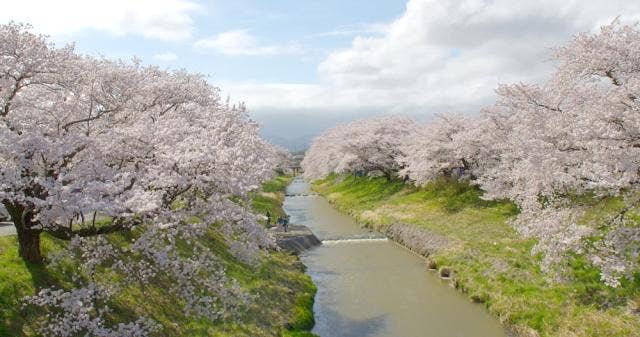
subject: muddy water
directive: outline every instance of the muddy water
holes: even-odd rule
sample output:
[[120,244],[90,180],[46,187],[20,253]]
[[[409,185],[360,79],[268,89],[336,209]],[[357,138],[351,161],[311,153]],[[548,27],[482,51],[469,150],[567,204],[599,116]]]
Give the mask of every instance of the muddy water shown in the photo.
[[323,245],[304,253],[301,260],[308,266],[308,271],[318,288],[314,306],[316,323],[313,332],[323,337],[379,336],[392,337],[501,337],[506,335],[498,321],[489,314],[483,306],[471,303],[464,295],[454,290],[432,272],[426,270],[424,260],[378,234],[361,228],[349,217],[338,212],[322,197],[310,195],[308,184],[298,178],[288,188],[288,196],[285,201],[285,209],[291,217],[291,222],[308,226],[323,241]]

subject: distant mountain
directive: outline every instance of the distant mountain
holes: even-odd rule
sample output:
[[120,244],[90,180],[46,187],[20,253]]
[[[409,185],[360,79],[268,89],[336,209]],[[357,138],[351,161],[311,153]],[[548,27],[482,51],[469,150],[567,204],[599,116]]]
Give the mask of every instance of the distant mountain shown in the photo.
[[296,137],[291,137],[291,138],[279,136],[278,134],[265,134],[263,131],[263,137],[272,143],[283,147],[292,152],[297,152],[304,151],[308,148],[313,137],[312,135]]
[[[327,129],[342,123],[347,123],[357,119],[391,114],[383,111],[361,110],[345,112],[345,111],[289,110],[285,111],[262,111],[251,113],[252,118],[261,125],[261,133],[264,138],[293,152],[306,150],[309,146],[313,138],[325,131]],[[434,115],[430,113],[414,113],[405,114],[419,121],[430,120]],[[435,111],[450,111],[448,107],[443,107]]]
[[252,114],[252,118],[261,125],[261,133],[264,138],[291,151],[301,151],[307,149],[312,139],[327,129],[341,123],[345,123],[355,119],[366,117],[374,114],[370,112],[344,113],[321,111],[300,110],[298,111],[272,112],[262,111]]

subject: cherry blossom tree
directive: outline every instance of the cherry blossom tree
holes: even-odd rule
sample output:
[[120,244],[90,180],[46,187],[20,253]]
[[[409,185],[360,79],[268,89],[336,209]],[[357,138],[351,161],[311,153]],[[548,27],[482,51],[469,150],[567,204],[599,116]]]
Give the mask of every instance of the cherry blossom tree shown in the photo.
[[275,166],[275,171],[284,173],[288,171],[293,163],[293,157],[291,153],[287,150],[281,146],[273,145],[271,148],[273,158],[274,158],[276,163]]
[[459,114],[449,114],[445,115],[438,115],[435,120],[426,123],[415,129],[413,133],[405,138],[401,150],[404,155],[397,158],[398,164],[404,168],[399,172],[420,186],[440,176],[451,176],[456,170],[468,172],[477,166],[476,162],[478,158],[467,153],[463,154],[462,147],[466,147],[465,139],[460,139],[459,134],[468,129],[471,119]]
[[[76,54],[71,46],[56,49],[45,37],[31,33],[28,26],[17,24],[0,25],[0,200],[6,208],[17,230],[20,256],[30,263],[44,263],[40,248],[40,235],[45,232],[56,238],[69,241],[68,250],[56,257],[51,257],[51,262],[72,259],[82,264],[77,276],[78,288],[70,290],[44,289],[28,301],[58,312],[43,325],[42,332],[52,336],[64,336],[81,332],[94,336],[143,336],[154,330],[154,325],[145,319],[114,327],[105,326],[103,316],[108,310],[94,306],[105,302],[121,286],[96,281],[93,276],[97,266],[108,266],[122,271],[133,280],[145,284],[158,277],[170,277],[173,285],[170,290],[186,299],[185,312],[214,319],[226,316],[247,299],[233,281],[227,278],[214,253],[195,239],[214,229],[226,238],[233,253],[248,262],[254,261],[259,252],[273,245],[273,239],[263,231],[256,218],[246,207],[248,194],[270,177],[279,160],[276,155],[280,151],[260,138],[257,125],[250,120],[243,105],[233,106],[220,100],[218,89],[209,85],[202,76],[181,71],[168,72],[155,67],[143,67],[137,59],[129,62],[100,59]],[[104,240],[104,234],[134,229],[139,233],[130,245],[118,248]],[[187,256],[179,250],[178,242],[189,242],[194,250]]]
[[362,172],[366,174],[379,173],[390,179],[402,168],[396,159],[401,155],[400,146],[404,137],[413,132],[416,122],[410,118],[395,116],[364,119],[347,124],[334,127],[315,139],[306,154],[301,164],[307,178],[314,179],[320,178],[332,173],[355,172]]
[[[533,253],[544,253],[543,267],[562,276],[562,264],[571,253],[582,254],[601,270],[601,278],[607,285],[618,286],[622,277],[628,277],[637,270],[640,253],[640,230],[631,215],[640,204],[640,32],[636,25],[623,25],[615,21],[594,35],[581,34],[554,52],[558,67],[548,81],[538,85],[525,83],[498,86],[496,103],[484,109],[479,116],[444,115],[423,125],[405,123],[400,132],[389,132],[390,138],[376,144],[376,131],[381,125],[393,125],[390,120],[372,119],[335,127],[314,140],[303,162],[306,177],[314,179],[335,173],[380,169],[406,176],[420,186],[442,175],[450,175],[455,169],[463,169],[472,182],[481,186],[487,199],[506,198],[516,202],[522,212],[513,223],[523,235],[538,239]],[[575,200],[586,196],[601,198],[617,197],[624,201],[625,206],[609,220],[588,224],[583,215],[587,207]],[[391,158],[397,162],[391,164],[384,161]]]
[[[498,90],[498,100],[494,106],[485,109],[484,116],[509,132],[497,132],[493,141],[503,144],[499,162],[479,176],[478,181],[489,197],[509,198],[517,202],[522,211],[515,224],[523,234],[539,239],[535,251],[545,253],[544,267],[551,269],[564,259],[569,251],[586,254],[594,264],[601,268],[603,281],[612,286],[618,286],[620,277],[627,276],[637,268],[640,244],[640,230],[623,215],[638,204],[638,185],[640,162],[640,101],[640,33],[635,26],[623,26],[615,22],[594,35],[581,34],[556,52],[558,68],[549,81],[542,85],[503,85]],[[628,205],[610,221],[591,225],[582,223],[579,218],[583,210],[573,202],[575,196],[590,193],[599,196],[621,196]],[[593,240],[594,235],[602,240]]]
[[343,135],[347,134],[347,127],[344,125],[339,125],[326,131],[321,135],[314,139],[301,162],[301,166],[304,172],[304,176],[309,179],[319,179],[325,177],[333,172],[337,172],[338,167],[347,155],[343,152],[342,148],[344,141]]

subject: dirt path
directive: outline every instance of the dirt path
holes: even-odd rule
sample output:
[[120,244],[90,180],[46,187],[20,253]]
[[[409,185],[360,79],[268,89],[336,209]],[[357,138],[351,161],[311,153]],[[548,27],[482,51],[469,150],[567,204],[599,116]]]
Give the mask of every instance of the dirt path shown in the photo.
[[0,236],[15,235],[16,233],[15,227],[14,227],[13,223],[9,222],[0,222]]

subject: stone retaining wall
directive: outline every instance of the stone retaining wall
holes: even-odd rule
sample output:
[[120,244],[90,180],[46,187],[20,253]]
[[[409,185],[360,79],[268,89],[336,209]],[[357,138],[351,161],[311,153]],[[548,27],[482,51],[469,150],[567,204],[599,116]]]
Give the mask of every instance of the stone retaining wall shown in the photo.
[[442,235],[423,228],[416,227],[418,226],[401,223],[396,223],[387,227],[384,234],[390,239],[425,257],[445,248],[450,244],[448,239]]
[[269,230],[276,237],[276,241],[280,249],[296,254],[299,254],[308,249],[321,244],[321,242],[308,227],[300,225],[289,225],[286,233],[282,227],[275,227]]

